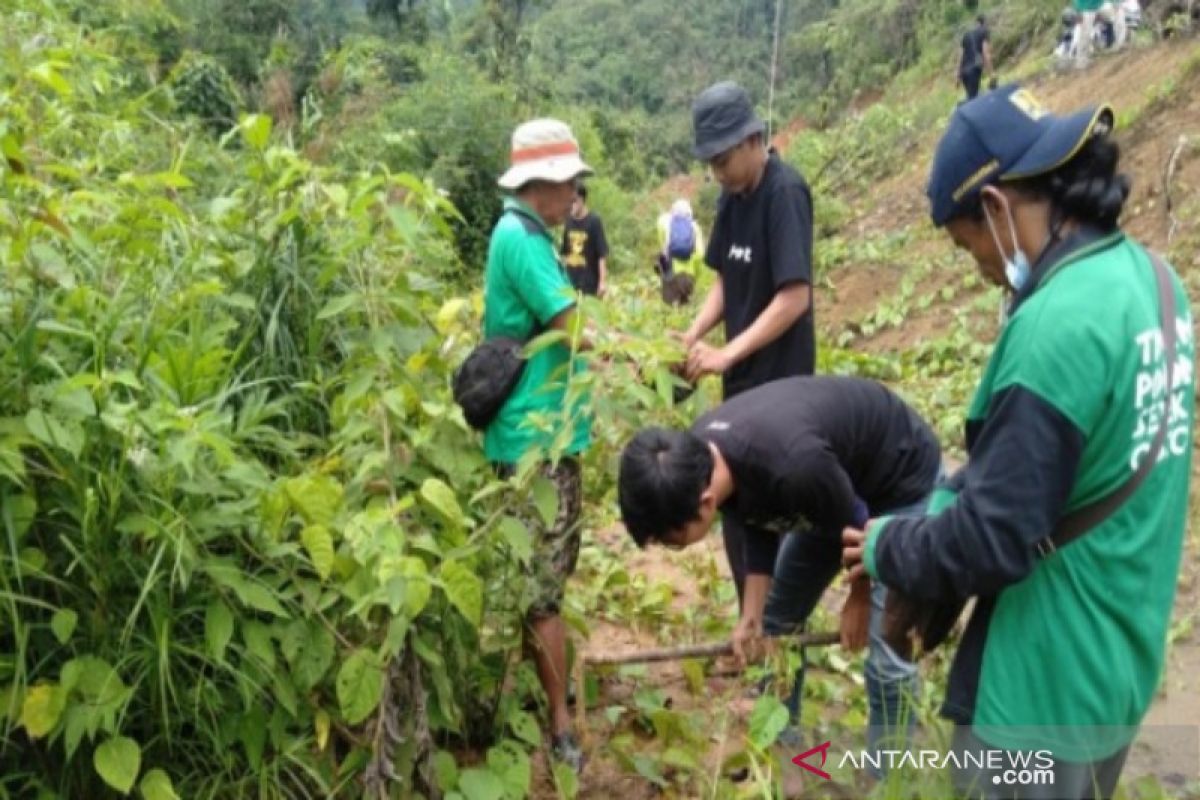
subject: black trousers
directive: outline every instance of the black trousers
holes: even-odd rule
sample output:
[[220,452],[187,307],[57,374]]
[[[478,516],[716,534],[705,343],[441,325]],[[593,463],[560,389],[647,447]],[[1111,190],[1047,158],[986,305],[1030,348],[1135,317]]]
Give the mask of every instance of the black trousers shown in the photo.
[[982,68],[975,68],[966,72],[960,73],[960,79],[966,92],[966,100],[974,99],[978,95],[981,83],[982,75]]

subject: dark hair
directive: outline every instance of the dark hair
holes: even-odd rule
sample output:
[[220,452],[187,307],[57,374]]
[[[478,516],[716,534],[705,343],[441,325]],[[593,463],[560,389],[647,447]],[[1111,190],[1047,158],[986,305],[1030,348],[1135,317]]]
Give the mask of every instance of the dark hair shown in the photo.
[[982,26],[986,26],[987,23],[985,15],[979,14],[976,18],[977,23]]
[[638,547],[645,547],[648,542],[699,518],[700,497],[711,480],[714,464],[713,456],[707,443],[689,432],[659,428],[648,428],[639,432],[625,447],[620,462],[618,484],[618,497],[623,523]]
[[586,201],[588,194],[588,190],[585,184],[580,182],[576,184],[576,193],[578,197]]
[[[1130,193],[1131,182],[1127,174],[1117,173],[1120,157],[1120,146],[1107,133],[1092,135],[1073,157],[1051,172],[1011,182],[1012,186],[1025,196],[1048,199],[1052,207],[1052,229],[1068,219],[1093,225],[1107,232],[1116,229],[1123,206]],[[983,219],[982,196],[977,192],[961,206],[954,218]]]

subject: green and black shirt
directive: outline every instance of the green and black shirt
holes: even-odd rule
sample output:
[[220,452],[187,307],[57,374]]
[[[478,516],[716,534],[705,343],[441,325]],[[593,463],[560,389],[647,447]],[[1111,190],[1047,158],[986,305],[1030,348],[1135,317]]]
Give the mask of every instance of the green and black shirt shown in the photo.
[[[1093,761],[1109,756],[1130,742],[1158,687],[1182,550],[1192,453],[1195,348],[1190,307],[1176,277],[1177,351],[1167,419],[1163,419],[1166,376],[1156,283],[1148,254],[1120,232],[1106,235],[1084,231],[1045,254],[999,338],[971,406],[965,428],[970,459],[926,517],[883,520],[870,527],[864,561],[869,574],[906,593],[933,600],[977,595],[977,604],[954,661],[942,714],[973,729],[989,745],[1011,749],[1047,748],[1069,761]],[[1157,465],[1136,493],[1103,523],[1046,559],[1034,550],[1064,513],[1099,499],[1125,483],[1146,454],[1160,424],[1169,426]]]
[[[537,214],[528,206],[513,197],[505,199],[504,211],[491,236],[485,276],[484,309],[484,338],[504,337],[527,339],[548,326],[557,315],[575,305],[575,294],[558,257],[550,232]],[[490,462],[514,464],[533,448],[548,452],[558,443],[566,454],[578,454],[590,444],[590,420],[586,393],[566,408],[568,376],[582,372],[586,367],[565,342],[557,342],[532,353],[514,389],[484,434],[485,453]]]

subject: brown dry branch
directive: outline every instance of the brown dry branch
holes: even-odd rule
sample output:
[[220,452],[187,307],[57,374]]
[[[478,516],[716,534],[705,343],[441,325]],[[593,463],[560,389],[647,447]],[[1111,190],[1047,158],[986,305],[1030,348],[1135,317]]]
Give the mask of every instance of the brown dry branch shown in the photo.
[[1184,134],[1180,136],[1168,160],[1164,175],[1164,182],[1165,210],[1170,222],[1167,238],[1167,246],[1171,244],[1179,221],[1174,214],[1174,205],[1171,193],[1171,183],[1177,167],[1179,158],[1187,144],[1187,138]]

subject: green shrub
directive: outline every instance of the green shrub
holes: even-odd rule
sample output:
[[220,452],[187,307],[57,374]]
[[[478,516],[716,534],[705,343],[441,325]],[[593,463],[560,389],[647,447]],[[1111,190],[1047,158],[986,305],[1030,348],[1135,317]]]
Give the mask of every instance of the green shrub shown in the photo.
[[209,56],[191,51],[184,54],[171,73],[169,80],[179,113],[196,117],[212,130],[222,132],[229,129],[236,121],[241,104],[238,90],[223,66]]

